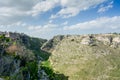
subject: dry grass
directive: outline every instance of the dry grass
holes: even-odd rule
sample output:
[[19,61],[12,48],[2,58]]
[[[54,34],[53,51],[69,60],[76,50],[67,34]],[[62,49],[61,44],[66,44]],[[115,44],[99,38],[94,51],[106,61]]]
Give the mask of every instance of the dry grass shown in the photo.
[[[82,38],[83,37],[68,37],[70,38],[66,38],[59,43],[56,47],[52,53],[52,57],[51,55],[50,60],[54,68],[54,70],[61,72],[59,73],[63,73],[67,76],[69,76],[69,80],[120,80],[120,48],[115,49],[109,46],[110,45],[105,45],[105,44],[98,41],[96,46],[92,46],[86,45],[80,43]],[[74,39],[74,41],[71,41],[71,39]]]

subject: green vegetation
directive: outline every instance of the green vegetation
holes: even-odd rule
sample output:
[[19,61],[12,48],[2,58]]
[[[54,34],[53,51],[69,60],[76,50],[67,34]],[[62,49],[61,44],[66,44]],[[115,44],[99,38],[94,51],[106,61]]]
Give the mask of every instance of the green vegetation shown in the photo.
[[[59,43],[60,44],[56,46],[53,51],[52,54],[49,59],[52,64],[54,70],[64,74],[67,76],[69,76],[69,80],[104,80],[120,80],[120,47],[115,48],[111,46],[115,43],[117,44],[117,42],[113,42],[115,37],[118,37],[117,40],[120,36],[120,35],[111,35],[107,34],[109,35],[95,35],[95,39],[93,39],[93,43],[95,43],[95,45],[93,45],[81,44],[81,41],[84,37],[86,40],[86,37],[88,38],[88,42],[89,40],[88,36],[83,36],[85,37],[73,36],[67,37]],[[102,40],[101,41],[96,38],[97,37],[101,37]],[[111,38],[112,36],[113,40],[109,39],[110,36]],[[109,42],[111,42],[111,44],[107,44]],[[107,41],[108,39],[108,42]]]
[[30,80],[37,80],[38,78],[38,72],[37,74],[38,70],[38,66],[36,61],[32,61],[34,62],[27,62],[24,68],[23,66],[21,70],[23,71],[21,72],[25,72],[29,73],[30,77]]
[[50,61],[43,61],[41,64],[41,69],[43,69],[46,73],[48,76],[50,80],[68,80],[68,77],[64,76],[65,75],[58,73],[60,72],[55,72],[52,67],[52,64],[51,66]]
[[[28,37],[30,36],[22,35],[16,33],[11,35],[14,35],[14,37],[5,37],[5,35],[0,35],[0,50],[4,55],[0,56],[2,58],[0,59],[4,64],[0,64],[0,75],[3,75],[2,79],[3,77],[6,80],[26,80],[30,75],[30,80],[38,80],[38,56],[41,60],[42,57],[43,60],[48,59],[48,57],[47,53],[44,53],[44,52],[40,50],[40,48],[42,45],[46,40],[43,39],[33,38]],[[16,72],[16,67],[17,68],[21,69],[20,70]],[[1,73],[7,73],[7,76],[6,74],[4,75]],[[7,70],[6,68],[8,65],[8,69]],[[6,70],[8,71],[4,71],[4,69]],[[9,69],[10,68],[12,67],[12,69]],[[14,72],[15,70],[15,73],[12,72]],[[5,56],[5,60],[4,58]],[[1,52],[0,54],[1,55]],[[5,67],[4,66],[5,64]]]
[[6,38],[5,35],[0,35],[0,41],[5,41],[6,43],[11,41],[11,39],[10,38]]
[[46,74],[49,76],[50,80],[54,79],[54,77],[55,73],[54,73],[49,61],[44,61],[43,63],[42,61],[41,68],[41,69],[45,70]]
[[5,35],[0,35],[0,39],[4,39],[5,37]]
[[38,70],[38,66],[36,60],[35,62],[31,62],[27,63],[28,71],[29,71],[31,76],[30,77],[31,80],[37,80],[38,78],[38,73],[37,75]]
[[[46,60],[48,60],[49,59],[50,53],[45,52],[40,49],[44,42],[45,44],[46,40],[37,38],[33,38],[23,34],[22,35],[17,33],[11,33],[12,37],[5,37],[5,35],[0,35],[0,52],[1,50],[0,56],[1,60],[0,58],[0,77],[6,80],[38,80],[38,78],[44,78],[48,76],[49,80],[62,80],[62,78],[65,77],[63,74],[55,73],[50,65],[50,62]],[[41,71],[45,71],[46,76],[45,77],[43,73],[41,73]],[[39,62],[40,60],[42,63],[41,65]],[[68,80],[66,79],[68,78],[64,79],[63,80]],[[39,65],[41,66],[38,66]]]
[[[119,34],[102,34],[79,36],[57,36],[52,39],[45,44],[43,44],[47,41],[43,39],[33,38],[23,34],[22,35],[18,34],[16,34],[12,37],[5,37],[5,35],[0,35],[0,52],[1,50],[0,57],[0,73],[0,77],[6,80],[37,80],[40,78],[44,79],[48,78],[50,80],[100,80],[120,80],[120,48],[119,44],[120,36]],[[47,53],[49,52],[53,52],[51,53]],[[49,51],[48,52],[44,52],[47,51]],[[42,46],[42,51],[41,49]]]
[[6,80],[10,80],[10,77],[8,76],[2,76],[0,77]]

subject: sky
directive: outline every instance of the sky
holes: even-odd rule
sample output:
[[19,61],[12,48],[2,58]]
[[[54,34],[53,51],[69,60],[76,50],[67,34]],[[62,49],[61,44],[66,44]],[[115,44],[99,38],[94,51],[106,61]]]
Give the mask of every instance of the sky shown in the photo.
[[79,35],[84,34],[92,34],[107,33],[111,33],[116,32],[120,33],[120,0],[0,0],[0,31],[8,31],[15,32],[24,33],[33,37],[37,37],[41,38],[50,39],[54,36],[57,35],[75,34]]

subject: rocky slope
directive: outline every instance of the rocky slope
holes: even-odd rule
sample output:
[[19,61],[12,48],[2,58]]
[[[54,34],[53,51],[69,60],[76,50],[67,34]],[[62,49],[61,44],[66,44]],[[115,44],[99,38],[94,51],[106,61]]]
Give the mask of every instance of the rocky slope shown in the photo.
[[9,32],[0,32],[0,80],[57,80],[57,78],[65,77],[64,75],[59,73],[55,73],[50,66],[49,62],[47,61],[48,57],[49,59],[50,53],[45,52],[40,49],[40,47],[48,40],[36,38],[30,37],[24,34],[15,33]]
[[33,38],[32,38],[24,34],[15,33],[7,32],[0,32],[0,74],[1,80],[34,80],[39,78],[38,73],[38,62],[41,60],[45,59],[44,55],[45,57],[47,54],[43,52],[40,48],[44,42],[45,42],[47,41],[43,39]]
[[0,80],[120,80],[120,34],[100,34],[80,35],[59,35],[48,41],[44,39],[42,39],[30,37],[24,34],[7,32],[0,32]]
[[55,71],[58,71],[68,76],[68,80],[120,80],[120,34],[92,34],[90,35],[76,35],[56,36],[52,39],[46,43],[42,46],[42,50],[44,50],[52,53],[52,54],[49,59]]

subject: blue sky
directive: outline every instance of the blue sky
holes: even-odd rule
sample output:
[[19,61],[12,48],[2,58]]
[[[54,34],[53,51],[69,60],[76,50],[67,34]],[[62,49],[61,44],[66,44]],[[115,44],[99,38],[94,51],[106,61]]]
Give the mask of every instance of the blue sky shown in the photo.
[[120,0],[4,0],[0,0],[0,31],[7,31],[18,32],[27,34],[31,36],[49,39],[56,35],[71,34],[82,34],[105,33],[116,32],[120,32]]

